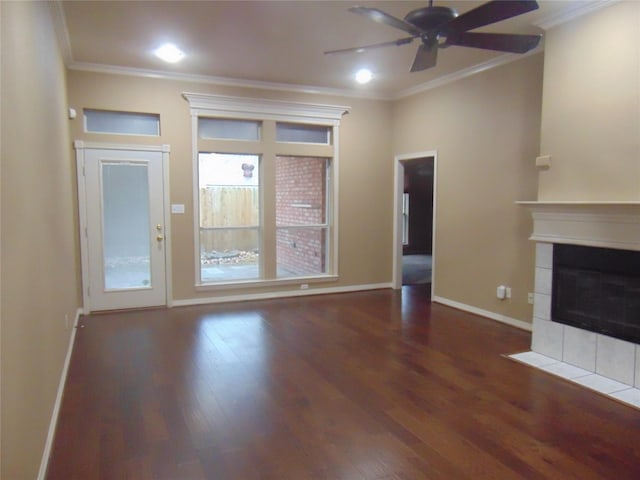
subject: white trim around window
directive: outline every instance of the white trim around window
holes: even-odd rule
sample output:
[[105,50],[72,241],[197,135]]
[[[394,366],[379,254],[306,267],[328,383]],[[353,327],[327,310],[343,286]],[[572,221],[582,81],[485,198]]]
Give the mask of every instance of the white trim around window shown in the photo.
[[[243,286],[268,286],[303,282],[334,281],[338,278],[338,187],[339,127],[342,116],[349,111],[350,107],[346,106],[303,103],[255,98],[214,95],[184,92],[183,96],[189,103],[192,122],[193,188],[194,214],[194,234],[195,252],[194,257],[195,277],[195,285],[198,290],[236,287]],[[269,275],[258,280],[203,283],[201,277],[200,242],[200,222],[198,176],[198,158],[201,148],[201,140],[198,134],[198,117],[284,122],[314,125],[323,125],[331,127],[331,145],[316,146],[330,149],[331,191],[328,197],[329,205],[327,216],[330,244],[327,254],[327,274],[310,277],[277,278]],[[262,138],[256,143],[270,146],[266,150],[273,150],[277,143],[277,155],[285,155],[300,156],[295,149],[287,153],[287,142],[277,142],[272,145]],[[244,148],[239,141],[237,151],[224,153],[242,153]],[[225,147],[229,146],[229,140],[225,140]],[[291,143],[291,148],[298,144]],[[207,139],[208,145],[213,141]],[[261,252],[261,257],[267,252]],[[269,228],[276,229],[275,225]]]
[[333,124],[337,126],[344,114],[352,107],[320,104],[312,104],[275,100],[193,93],[186,92],[182,95],[189,103],[192,114],[196,113],[199,116],[208,116],[245,119],[250,118],[274,120],[297,123]]

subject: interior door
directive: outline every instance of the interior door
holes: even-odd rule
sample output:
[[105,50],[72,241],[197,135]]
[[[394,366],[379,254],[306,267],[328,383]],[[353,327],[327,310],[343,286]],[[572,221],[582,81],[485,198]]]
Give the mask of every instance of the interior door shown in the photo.
[[83,256],[83,278],[85,302],[85,310],[94,311],[158,306],[166,304],[166,283],[164,183],[164,160],[162,151],[87,148],[81,157],[83,165],[78,166],[83,169],[84,193],[85,231],[86,241]]

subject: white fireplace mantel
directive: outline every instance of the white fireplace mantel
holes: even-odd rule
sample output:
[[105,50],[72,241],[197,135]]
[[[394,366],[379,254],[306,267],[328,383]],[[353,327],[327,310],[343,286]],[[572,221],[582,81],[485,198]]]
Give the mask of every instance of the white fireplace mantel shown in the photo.
[[581,201],[520,201],[516,204],[527,207],[531,212],[533,220],[533,232],[530,239],[539,242],[569,244],[630,250],[640,251],[640,201],[601,202]]
[[637,392],[640,406],[640,345],[616,338],[557,322],[552,320],[553,260],[553,244],[569,244],[640,251],[640,201],[610,202],[576,201],[523,201],[515,203],[530,210],[533,218],[533,232],[530,238],[536,242],[536,252],[531,352],[559,361],[555,368],[547,371],[575,371],[571,380],[604,393],[610,393],[617,398],[623,400],[629,391]]

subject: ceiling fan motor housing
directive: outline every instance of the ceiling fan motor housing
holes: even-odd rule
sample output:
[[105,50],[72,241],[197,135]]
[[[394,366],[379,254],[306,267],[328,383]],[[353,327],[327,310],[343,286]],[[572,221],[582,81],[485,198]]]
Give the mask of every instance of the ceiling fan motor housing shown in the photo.
[[405,16],[404,20],[421,30],[426,31],[435,31],[439,33],[444,30],[448,22],[459,16],[455,9],[441,6],[430,6],[423,8],[417,9],[410,12]]

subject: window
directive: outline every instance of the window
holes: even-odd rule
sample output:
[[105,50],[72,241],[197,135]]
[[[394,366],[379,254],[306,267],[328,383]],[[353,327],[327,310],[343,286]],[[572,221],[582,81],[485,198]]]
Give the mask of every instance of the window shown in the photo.
[[330,144],[330,128],[326,126],[320,125],[298,124],[286,123],[277,122],[276,127],[276,141],[281,142],[309,143],[326,144]]
[[85,132],[99,133],[156,136],[160,136],[160,119],[158,114],[137,113],[99,110],[88,109],[84,109],[85,127]]
[[260,241],[259,160],[258,155],[199,153],[199,217],[200,265],[202,282],[256,279],[260,277],[259,264]]
[[403,224],[402,229],[402,245],[409,245],[409,193],[403,193],[402,200],[402,220]]
[[277,277],[289,277],[326,274],[326,265],[328,229],[327,217],[327,185],[329,160],[325,158],[291,157],[277,156],[276,161],[276,226],[277,232],[276,241]]
[[194,151],[194,200],[197,225],[196,239],[196,284],[205,288],[226,284],[262,284],[333,278],[337,276],[336,188],[334,174],[338,160],[336,146],[340,118],[348,107],[316,105],[256,99],[184,93],[191,107]]
[[211,139],[226,139],[256,141],[260,139],[260,132],[261,122],[256,121],[238,120],[211,118],[200,118],[198,124],[200,138]]

